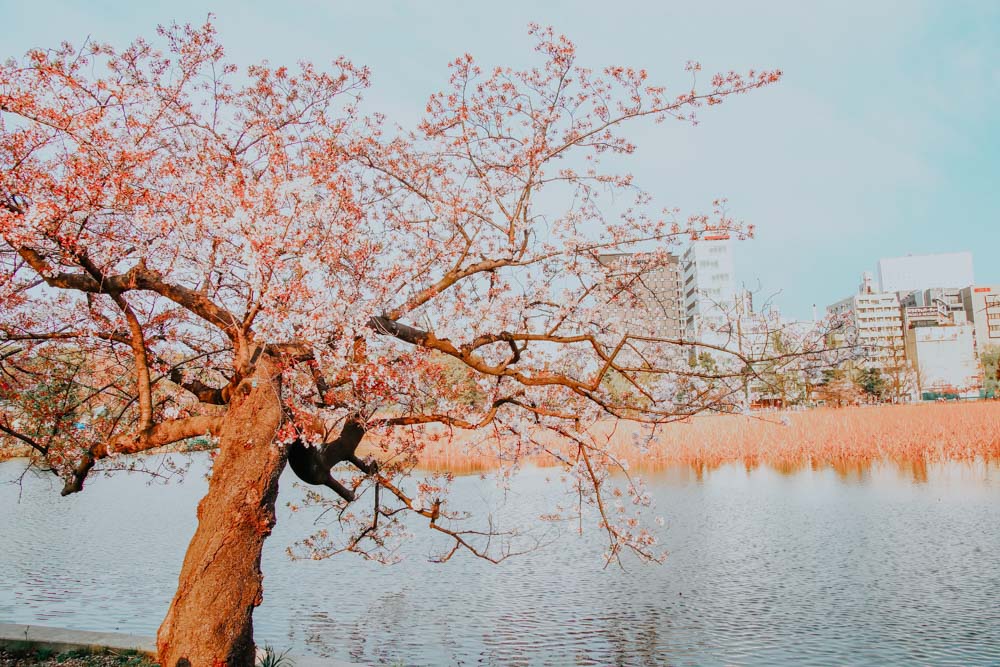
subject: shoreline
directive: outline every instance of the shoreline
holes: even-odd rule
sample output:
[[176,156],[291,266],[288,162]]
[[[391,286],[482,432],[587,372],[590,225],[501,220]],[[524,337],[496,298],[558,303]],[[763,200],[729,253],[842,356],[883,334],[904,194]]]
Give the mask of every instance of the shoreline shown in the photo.
[[[155,638],[123,633],[88,631],[37,625],[14,624],[0,622],[0,648],[11,650],[22,650],[28,648],[35,650],[42,649],[58,652],[83,651],[97,654],[115,652],[141,655],[155,660],[156,647]],[[350,663],[334,659],[321,658],[313,656],[289,655],[290,665],[294,667],[364,667],[363,663]]]

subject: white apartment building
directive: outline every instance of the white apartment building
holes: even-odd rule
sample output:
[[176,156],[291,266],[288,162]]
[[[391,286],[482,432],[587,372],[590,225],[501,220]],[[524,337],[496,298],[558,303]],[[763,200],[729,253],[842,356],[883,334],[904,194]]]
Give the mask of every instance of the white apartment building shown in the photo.
[[971,252],[956,252],[909,256],[892,258],[883,258],[878,261],[878,274],[880,290],[884,293],[893,292],[906,292],[943,287],[963,287],[974,283],[973,259]]
[[976,348],[980,355],[992,346],[1000,346],[1000,285],[971,285],[961,290],[962,300],[964,304],[967,319],[974,325]]
[[844,299],[828,307],[827,312],[843,321],[843,327],[836,343],[858,346],[861,364],[867,368],[887,369],[899,367],[906,363],[902,314],[898,295],[894,292],[874,292],[872,275],[866,272],[862,277],[859,293]]
[[706,234],[701,239],[692,242],[682,258],[683,298],[687,339],[709,342],[719,337],[718,332],[728,327],[737,295],[733,247],[728,231],[716,234]]

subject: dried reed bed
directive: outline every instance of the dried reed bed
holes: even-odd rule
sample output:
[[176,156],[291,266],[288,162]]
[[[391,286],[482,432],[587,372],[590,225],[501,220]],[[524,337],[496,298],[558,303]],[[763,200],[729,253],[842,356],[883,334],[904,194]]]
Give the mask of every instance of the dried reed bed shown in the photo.
[[[619,460],[626,460],[632,469],[653,470],[686,465],[698,471],[738,462],[751,468],[763,465],[788,473],[807,467],[830,467],[844,474],[865,469],[874,462],[893,462],[911,469],[918,478],[928,463],[945,461],[1000,460],[1000,402],[981,402],[864,407],[768,413],[751,416],[703,416],[659,427],[644,448],[637,447],[636,439],[645,440],[643,432],[631,424],[603,422],[588,433],[594,444]],[[501,463],[499,452],[511,449],[497,446],[497,435],[476,441],[466,434],[426,442],[419,459],[421,467],[463,473],[489,470]],[[560,454],[574,459],[573,449],[554,436],[541,434],[537,437]],[[529,456],[530,462],[543,466],[557,463],[553,456]]]

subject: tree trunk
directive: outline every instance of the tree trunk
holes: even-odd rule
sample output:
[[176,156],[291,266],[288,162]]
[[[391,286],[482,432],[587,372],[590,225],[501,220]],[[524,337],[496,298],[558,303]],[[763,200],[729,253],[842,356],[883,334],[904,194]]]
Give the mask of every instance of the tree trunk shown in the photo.
[[285,450],[275,445],[275,436],[282,422],[280,374],[272,360],[265,357],[259,361],[254,375],[244,381],[234,393],[220,433],[220,444],[211,475],[208,492],[198,505],[198,527],[186,553],[176,593],[157,635],[158,660],[163,667],[244,667],[254,665],[252,612],[262,601],[261,549],[275,522],[274,508],[278,490],[278,479],[286,461]]

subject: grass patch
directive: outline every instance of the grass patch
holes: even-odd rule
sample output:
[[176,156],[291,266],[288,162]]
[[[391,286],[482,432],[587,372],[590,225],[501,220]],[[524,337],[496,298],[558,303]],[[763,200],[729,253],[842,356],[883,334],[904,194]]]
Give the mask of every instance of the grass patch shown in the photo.
[[38,646],[30,642],[11,642],[0,648],[0,667],[26,667],[30,666],[53,667],[156,667],[156,663],[147,656],[135,651],[106,651],[92,652],[86,649],[77,649],[61,652],[48,648]]

